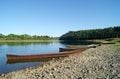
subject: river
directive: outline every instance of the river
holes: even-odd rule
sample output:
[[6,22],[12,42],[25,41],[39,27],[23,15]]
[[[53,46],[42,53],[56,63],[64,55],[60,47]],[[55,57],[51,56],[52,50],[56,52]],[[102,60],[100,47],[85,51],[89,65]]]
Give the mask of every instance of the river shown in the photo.
[[42,62],[37,62],[39,61],[35,62],[26,62],[12,63],[8,63],[7,60],[6,54],[11,54],[22,55],[37,54],[42,54],[55,53],[59,53],[59,47],[66,47],[65,44],[63,44],[59,42],[40,42],[36,43],[32,42],[29,43],[21,42],[18,43],[12,42],[8,43],[0,43],[0,74],[5,73],[12,71],[26,68],[38,65],[38,64],[42,64]]

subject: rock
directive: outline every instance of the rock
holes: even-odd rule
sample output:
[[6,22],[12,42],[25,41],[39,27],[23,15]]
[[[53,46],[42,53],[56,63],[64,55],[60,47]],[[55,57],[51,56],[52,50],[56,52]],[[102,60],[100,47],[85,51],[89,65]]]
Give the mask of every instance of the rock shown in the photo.
[[56,71],[58,69],[55,68],[51,68],[52,71]]
[[42,75],[42,78],[46,76]]
[[65,69],[70,69],[70,67],[69,66],[65,66]]
[[114,67],[111,63],[110,66],[110,67]]
[[5,74],[0,75],[3,77],[5,77]]
[[49,71],[45,71],[46,74],[49,74]]
[[82,77],[78,77],[77,79],[82,79]]

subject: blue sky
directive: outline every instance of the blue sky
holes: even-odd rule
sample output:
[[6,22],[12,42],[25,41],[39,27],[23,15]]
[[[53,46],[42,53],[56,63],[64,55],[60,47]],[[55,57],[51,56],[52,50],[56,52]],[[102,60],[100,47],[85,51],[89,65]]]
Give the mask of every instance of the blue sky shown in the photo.
[[5,34],[13,33],[16,34],[22,34],[39,35],[59,36],[69,31],[74,31],[86,29],[92,29],[109,27],[114,26],[119,26],[120,24],[120,0],[0,0],[0,33]]

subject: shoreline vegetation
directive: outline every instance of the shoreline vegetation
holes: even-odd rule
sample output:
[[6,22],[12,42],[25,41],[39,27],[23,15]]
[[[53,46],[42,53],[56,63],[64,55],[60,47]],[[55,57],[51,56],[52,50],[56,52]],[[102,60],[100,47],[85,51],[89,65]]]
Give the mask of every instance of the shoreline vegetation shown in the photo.
[[120,61],[119,63],[120,57],[120,52],[118,47],[113,45],[103,45],[96,48],[91,48],[84,51],[82,52],[84,53],[79,53],[72,55],[69,56],[69,57],[54,59],[50,61],[46,62],[45,61],[43,65],[39,65],[37,66],[24,69],[11,72],[6,74],[2,74],[0,75],[0,79],[104,79],[119,79],[120,77]]
[[59,39],[56,37],[52,37],[45,35],[44,36],[34,35],[23,34],[19,35],[15,34],[10,34],[6,35],[0,34],[0,40],[50,40]]
[[5,43],[10,42],[59,42],[59,40],[57,39],[50,39],[48,40],[0,40],[0,43],[7,42]]
[[70,31],[62,35],[59,39],[62,40],[88,40],[101,39],[115,38],[116,38],[120,37],[120,26],[114,26],[116,27],[111,27],[102,29],[98,29],[84,30],[74,31]]

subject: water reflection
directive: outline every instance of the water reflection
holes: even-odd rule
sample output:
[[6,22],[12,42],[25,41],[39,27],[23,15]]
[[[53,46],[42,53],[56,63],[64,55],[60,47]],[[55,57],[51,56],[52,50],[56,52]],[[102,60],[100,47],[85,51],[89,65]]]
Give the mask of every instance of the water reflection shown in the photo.
[[84,45],[95,44],[99,44],[99,42],[90,41],[84,40],[61,40],[60,43],[68,45]]
[[0,74],[3,73],[9,72],[15,70],[17,70],[33,66],[37,65],[41,63],[49,60],[49,59],[29,60],[21,60],[17,61],[15,60],[13,61],[14,60],[10,61],[12,60],[7,60],[6,54],[9,54],[22,55],[38,54],[44,54],[55,53],[59,53],[59,47],[65,47],[65,45],[58,42],[26,42],[28,43],[24,42],[10,42],[8,43],[0,43]]
[[47,45],[52,43],[54,42],[6,42],[8,43],[4,42],[0,42],[0,46],[4,45],[13,46],[24,46],[34,44],[43,44]]

